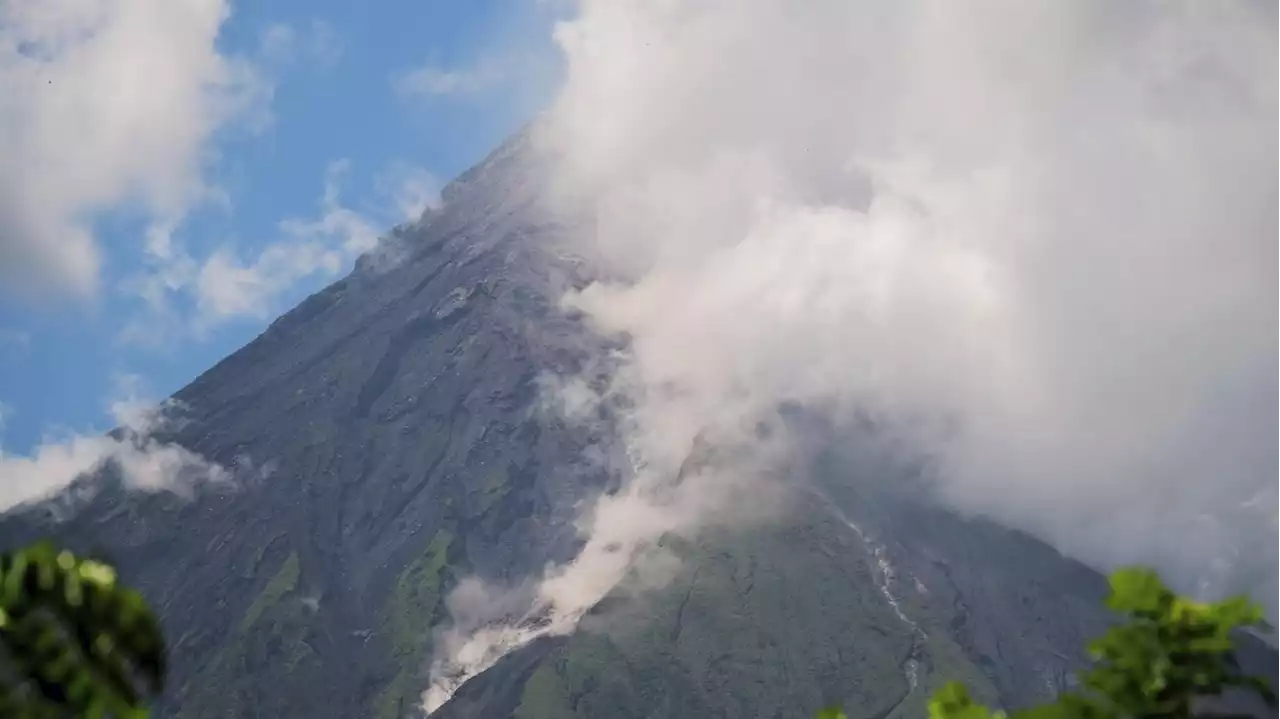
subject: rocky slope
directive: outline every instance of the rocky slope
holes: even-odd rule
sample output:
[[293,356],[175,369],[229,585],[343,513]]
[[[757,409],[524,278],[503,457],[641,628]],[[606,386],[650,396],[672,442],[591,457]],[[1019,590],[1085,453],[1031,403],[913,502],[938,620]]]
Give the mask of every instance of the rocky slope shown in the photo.
[[[842,705],[851,717],[925,717],[928,698],[946,680],[963,680],[984,703],[1009,708],[1039,703],[1072,686],[1088,639],[1105,631],[1111,619],[1100,610],[1107,589],[1103,577],[1032,537],[920,502],[923,487],[909,464],[885,455],[871,433],[860,440],[846,436],[821,438],[812,461],[791,477],[802,496],[789,520],[748,529],[709,532],[693,543],[672,538],[665,544],[683,559],[676,579],[659,591],[630,591],[625,585],[596,607],[572,637],[543,639],[518,651],[462,687],[431,719],[641,717],[808,717],[819,706]],[[1237,657],[1248,673],[1276,677],[1278,659],[1273,647],[1244,635]],[[1202,715],[1276,716],[1253,695],[1234,694],[1202,704]]]
[[672,538],[668,546],[683,559],[678,577],[658,593],[619,591],[602,603],[572,638],[528,648],[473,680],[433,717],[801,717],[824,705],[841,704],[855,717],[922,717],[928,696],[944,681],[960,678],[988,702],[1016,707],[1044,699],[1068,685],[1086,638],[1105,629],[1106,619],[1099,610],[1106,587],[1100,576],[1032,538],[916,503],[879,486],[886,476],[908,476],[904,467],[872,466],[824,453],[811,469],[813,483],[790,520],[751,528],[708,533],[691,543]]
[[533,183],[516,164],[512,146],[506,146],[446,190],[448,210],[397,232],[380,260],[365,258],[351,275],[312,296],[272,324],[262,335],[176,393],[183,421],[158,439],[176,441],[227,467],[240,467],[235,483],[204,486],[193,498],[100,491],[66,523],[55,523],[43,506],[9,517],[0,531],[6,545],[49,532],[77,547],[103,548],[161,611],[175,657],[173,689],[163,714],[191,718],[241,716],[400,716],[411,711],[425,685],[418,672],[430,657],[430,627],[442,614],[444,593],[458,577],[475,572],[497,578],[519,576],[572,549],[574,503],[606,477],[581,461],[587,437],[536,420],[536,379],[543,371],[574,371],[585,349],[573,325],[553,312],[555,289],[573,281],[573,264],[543,257],[539,237],[555,229],[527,221]]
[[[560,292],[585,280],[579,262],[551,251],[559,227],[538,211],[538,172],[518,137],[447,187],[444,209],[392,234],[385,252],[362,260],[351,275],[304,301],[255,340],[176,393],[185,419],[162,435],[237,471],[235,482],[203,485],[191,496],[126,494],[106,472],[86,481],[69,520],[46,504],[13,513],[0,524],[0,540],[9,545],[50,533],[75,547],[106,552],[159,609],[173,646],[173,681],[159,714],[190,719],[238,717],[403,717],[416,715],[448,591],[465,575],[515,583],[574,553],[576,504],[618,481],[609,436],[590,436],[539,411],[538,377],[579,372],[604,344],[556,309]],[[675,577],[660,591],[614,593],[591,612],[576,635],[535,640],[464,685],[436,717],[534,718],[607,717],[802,717],[823,704],[843,703],[854,717],[920,716],[925,696],[944,678],[964,679],[986,700],[1012,706],[1050,696],[1080,664],[1083,640],[1104,626],[1102,577],[1027,536],[947,513],[912,499],[911,470],[845,438],[823,440],[795,481],[799,510],[783,521],[666,542],[683,561]]]

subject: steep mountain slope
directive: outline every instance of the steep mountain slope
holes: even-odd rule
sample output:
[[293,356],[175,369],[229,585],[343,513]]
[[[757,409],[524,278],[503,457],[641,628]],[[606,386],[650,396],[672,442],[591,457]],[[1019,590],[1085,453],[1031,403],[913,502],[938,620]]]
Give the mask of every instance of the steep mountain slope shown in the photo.
[[[802,497],[788,521],[743,530],[708,532],[693,543],[672,538],[664,544],[683,559],[676,578],[657,592],[623,586],[594,609],[572,637],[542,640],[512,654],[465,685],[431,719],[638,717],[808,717],[819,706],[842,705],[851,717],[924,717],[929,696],[947,680],[962,680],[984,704],[1007,707],[1030,706],[1073,686],[1087,640],[1105,631],[1111,619],[1099,610],[1107,590],[1103,577],[1034,538],[982,520],[968,519],[918,500],[924,489],[910,466],[885,454],[870,431],[866,437],[822,437],[812,462],[791,477]],[[1233,693],[1202,703],[1203,716],[1276,716],[1255,695]],[[1278,660],[1274,647],[1244,634],[1236,657],[1247,674],[1276,677]]]
[[1106,619],[1099,610],[1106,585],[1098,574],[1065,558],[1033,538],[916,503],[880,485],[887,478],[911,478],[906,468],[842,457],[848,448],[820,455],[808,473],[814,481],[789,521],[707,534],[692,543],[673,539],[668,545],[683,559],[677,578],[659,592],[617,592],[599,606],[577,634],[555,646],[530,648],[537,658],[517,656],[466,684],[435,716],[446,717],[774,717],[809,716],[816,707],[841,703],[854,717],[922,716],[928,696],[944,681],[960,678],[987,702],[1016,707],[1047,698],[1070,684],[1070,674],[1081,666],[1085,638],[1105,629]]
[[446,190],[447,210],[401,232],[381,263],[367,257],[351,275],[309,298],[253,341],[177,393],[184,422],[161,435],[239,472],[236,483],[204,485],[192,502],[177,496],[98,492],[67,524],[56,524],[42,507],[11,517],[2,528],[6,544],[49,532],[77,547],[104,547],[161,612],[174,649],[174,682],[165,713],[190,718],[240,716],[400,716],[416,703],[426,682],[418,673],[430,656],[430,626],[443,613],[443,594],[459,576],[521,577],[571,549],[573,504],[604,479],[601,468],[581,462],[587,438],[535,419],[536,378],[541,371],[574,370],[584,346],[572,325],[552,311],[555,288],[571,281],[572,265],[542,256],[539,237],[555,229],[528,222],[532,182],[517,163],[514,144],[505,146]]
[[[74,547],[103,549],[159,609],[173,646],[173,681],[160,715],[183,717],[400,717],[416,715],[449,590],[466,575],[516,583],[574,554],[577,504],[618,481],[618,452],[608,436],[586,434],[539,411],[539,376],[580,372],[604,345],[556,308],[561,291],[585,281],[577,262],[552,251],[559,227],[538,211],[538,170],[518,136],[448,187],[443,210],[393,234],[385,254],[363,259],[350,276],[317,293],[177,394],[185,419],[161,435],[237,471],[234,482],[202,484],[191,496],[126,494],[107,472],[84,485],[100,489],[60,500],[76,505],[69,521],[42,505],[11,514],[0,526],[6,545],[50,533]],[[919,716],[924,698],[943,678],[963,678],[986,700],[1014,706],[1050,695],[1080,663],[1083,640],[1103,627],[1101,577],[1031,538],[913,501],[910,469],[838,436],[821,442],[795,481],[798,509],[788,519],[665,542],[683,562],[664,588],[641,592],[622,587],[594,609],[572,637],[542,637],[464,685],[438,717],[799,717],[826,703],[842,702],[855,717]]]

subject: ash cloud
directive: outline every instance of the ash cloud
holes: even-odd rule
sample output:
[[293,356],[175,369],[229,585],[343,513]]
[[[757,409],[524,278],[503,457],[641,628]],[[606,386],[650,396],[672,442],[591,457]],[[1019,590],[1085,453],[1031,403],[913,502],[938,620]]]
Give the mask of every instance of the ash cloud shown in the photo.
[[1208,591],[1247,590],[1275,604],[1277,186],[1275,9],[1267,4],[984,2],[808,3],[713,1],[697,3],[586,2],[556,33],[566,57],[567,77],[541,138],[558,159],[557,187],[594,211],[595,231],[578,239],[622,281],[596,285],[570,299],[601,329],[631,337],[633,371],[645,387],[680,387],[679,402],[642,409],[639,429],[651,435],[675,422],[714,426],[788,402],[844,406],[938,421],[941,490],[955,506],[1033,530],[1094,565],[1150,560],[1186,584],[1209,581]]
[[[628,353],[612,390],[631,400],[621,426],[636,469],[629,484],[584,514],[585,548],[575,561],[547,572],[541,591],[564,589],[564,608],[597,600],[623,576],[629,559],[667,531],[687,532],[734,515],[726,488],[761,487],[772,452],[739,452],[701,477],[679,477],[696,439],[725,448],[751,447],[756,425],[783,404],[866,412],[917,428],[908,439],[936,460],[938,493],[951,506],[1030,531],[1099,568],[1134,562],[1155,564],[1179,587],[1209,596],[1248,591],[1276,616],[1277,456],[1277,51],[1275,6],[1260,2],[1061,2],[1013,0],[872,2],[753,0],[582,0],[555,32],[564,56],[565,82],[537,132],[540,147],[551,156],[556,200],[592,217],[572,240],[609,278],[565,299],[599,331],[629,337]],[[582,407],[580,390],[565,404]]]

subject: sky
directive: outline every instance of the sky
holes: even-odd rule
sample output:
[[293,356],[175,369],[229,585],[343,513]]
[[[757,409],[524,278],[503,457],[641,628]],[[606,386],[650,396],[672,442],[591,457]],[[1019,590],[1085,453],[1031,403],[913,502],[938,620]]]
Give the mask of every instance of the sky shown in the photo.
[[0,451],[11,459],[33,451],[42,441],[105,431],[119,422],[111,407],[124,399],[164,398],[258,334],[280,313],[347,272],[355,257],[393,226],[416,218],[447,181],[474,163],[544,106],[557,70],[549,28],[555,7],[531,0],[379,1],[375,7],[334,0],[41,0],[0,0]]
[[[0,0],[0,508],[47,492],[111,455],[143,486],[163,485],[188,466],[209,474],[230,471],[150,438],[168,395],[263,330],[273,318],[340,275],[388,229],[438,202],[440,187],[537,114],[535,143],[550,151],[548,198],[571,198],[594,216],[567,237],[611,279],[563,297],[598,332],[630,338],[607,386],[561,377],[564,406],[625,406],[617,427],[636,470],[620,491],[583,506],[581,554],[531,579],[547,631],[567,630],[664,535],[745,519],[739,497],[764,497],[788,442],[757,442],[754,432],[783,406],[814,407],[852,428],[866,415],[930,462],[939,500],[1030,532],[1098,568],[1153,563],[1180,588],[1205,596],[1248,591],[1276,617],[1277,421],[1277,11],[1267,0],[971,0],[808,0],[800,13],[794,0],[496,0],[390,2],[179,0]],[[462,621],[439,676],[457,678],[531,636],[522,625],[471,632]],[[686,459],[701,444],[730,457],[686,474]],[[504,588],[467,585],[466,591],[501,597]],[[132,433],[104,440],[113,425]]]

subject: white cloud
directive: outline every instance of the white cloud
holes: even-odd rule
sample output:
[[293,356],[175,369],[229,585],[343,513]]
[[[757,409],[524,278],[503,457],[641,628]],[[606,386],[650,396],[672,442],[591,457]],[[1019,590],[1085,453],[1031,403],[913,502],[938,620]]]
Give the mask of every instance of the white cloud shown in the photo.
[[346,207],[340,202],[339,185],[342,176],[348,172],[350,164],[346,159],[330,163],[326,171],[322,204],[322,213],[318,219],[312,220],[287,219],[279,225],[286,235],[297,239],[321,236],[335,240],[337,247],[351,256],[372,249],[377,241],[378,230],[364,216]]
[[558,57],[550,32],[553,22],[564,15],[571,0],[511,3],[504,11],[482,19],[481,26],[467,30],[467,55],[460,57],[443,57],[437,52],[430,52],[420,63],[397,69],[388,78],[391,91],[410,106],[438,107],[441,103],[483,105],[487,113],[502,117],[526,117],[544,107],[554,91],[560,76]]
[[391,81],[397,93],[405,97],[424,96],[459,96],[474,95],[493,88],[505,80],[508,74],[503,64],[494,58],[484,58],[471,67],[449,69],[430,64],[396,74]]
[[803,15],[773,0],[664,5],[591,1],[557,33],[568,59],[568,80],[550,118],[548,140],[563,154],[558,180],[586,194],[598,216],[597,232],[582,240],[630,281],[593,287],[573,300],[604,330],[629,333],[641,387],[681,386],[680,402],[640,409],[635,440],[647,456],[682,456],[692,435],[673,436],[669,423],[680,416],[692,433],[790,401],[877,410],[890,416],[934,418],[938,432],[959,426],[940,446],[944,491],[951,502],[1034,531],[1095,564],[1152,561],[1184,583],[1213,573],[1217,561],[1265,538],[1268,549],[1244,553],[1218,589],[1247,589],[1275,601],[1274,521],[1239,508],[1260,491],[1276,499],[1275,412],[1255,399],[1276,393],[1276,44],[1273,9],[1260,4],[1007,2],[819,3]]
[[91,296],[96,290],[102,253],[91,224],[96,213],[125,206],[137,207],[153,217],[177,219],[209,193],[203,174],[209,142],[220,129],[237,120],[262,121],[270,88],[246,61],[220,53],[215,42],[229,11],[226,0],[116,0],[44,0],[0,4],[0,219],[0,284],[23,293],[57,292]]
[[612,388],[633,400],[625,434],[637,471],[630,485],[586,515],[586,548],[578,559],[549,573],[543,586],[584,590],[546,597],[552,609],[569,614],[597,598],[620,577],[616,558],[670,530],[691,531],[722,516],[727,498],[719,472],[689,479],[680,469],[699,442],[732,448],[734,481],[749,481],[771,462],[754,454],[747,430],[788,401],[841,414],[865,410],[889,426],[918,426],[906,439],[937,459],[941,492],[952,505],[1029,530],[1101,568],[1122,562],[1154,563],[1182,588],[1251,592],[1275,614],[1277,468],[1277,47],[1274,3],[1039,1],[810,2],[802,13],[786,0],[709,0],[699,3],[582,0],[577,17],[556,30],[566,58],[566,80],[539,137],[557,160],[553,180],[592,215],[579,247],[616,278],[568,298],[600,328],[630,337],[630,358]]
[[[124,328],[122,341],[163,347],[179,336],[202,337],[222,324],[246,318],[262,320],[282,310],[280,299],[303,281],[314,279],[331,279],[350,268],[356,258],[371,252],[390,262],[397,249],[380,242],[381,228],[419,217],[427,207],[439,207],[439,184],[427,170],[402,162],[393,163],[376,178],[375,189],[382,199],[371,211],[358,211],[342,200],[340,186],[350,166],[347,160],[337,160],[328,165],[318,215],[310,218],[290,218],[277,223],[278,236],[248,254],[226,244],[198,260],[172,238],[170,226],[152,226],[147,242],[150,271],[132,278],[125,287],[144,301],[145,312]],[[176,304],[191,305],[190,313],[179,310]]]
[[329,22],[318,19],[314,19],[304,26],[281,22],[271,24],[263,29],[259,37],[259,51],[263,61],[276,65],[289,65],[297,63],[311,64],[320,67],[327,67],[336,63],[343,53],[344,45],[338,33]]
[[379,177],[376,184],[379,192],[391,199],[398,217],[405,221],[415,221],[421,217],[425,211],[440,209],[442,201],[440,194],[443,184],[438,177],[426,169],[403,162],[394,162]]
[[304,279],[315,276],[334,277],[361,254],[375,248],[379,232],[369,219],[341,204],[338,184],[350,165],[346,160],[330,163],[326,175],[320,215],[313,219],[286,219],[278,225],[283,238],[269,244],[247,262],[240,261],[229,247],[215,252],[202,263],[193,285],[197,314],[194,325],[200,331],[239,317],[263,318],[280,309],[277,305],[278,298]]
[[238,317],[266,318],[275,308],[275,298],[304,278],[318,274],[335,276],[343,265],[342,256],[318,243],[302,241],[277,243],[269,246],[248,262],[242,262],[227,249],[218,250],[202,264],[195,286],[200,329]]
[[139,393],[141,386],[137,377],[117,377],[117,396],[108,401],[108,407],[120,430],[119,437],[103,434],[71,434],[61,437],[48,437],[27,455],[11,455],[0,450],[0,513],[26,503],[49,499],[65,489],[75,480],[113,463],[127,487],[141,491],[188,491],[196,482],[225,481],[231,476],[228,470],[181,446],[155,439],[153,433],[170,427],[177,421],[172,404],[148,402]]
[[[338,186],[349,164],[342,160],[331,163],[326,173],[319,216],[310,219],[290,218],[278,223],[279,238],[244,258],[231,246],[222,246],[200,261],[193,258],[173,242],[166,228],[154,228],[154,240],[149,243],[152,272],[134,279],[130,285],[147,303],[147,313],[125,329],[125,340],[163,343],[175,332],[200,336],[225,322],[241,318],[262,319],[279,310],[277,299],[304,279],[315,276],[333,277],[360,254],[376,246],[379,233],[369,219],[342,204]],[[194,314],[186,318],[172,306],[175,297],[185,297],[192,304]]]

